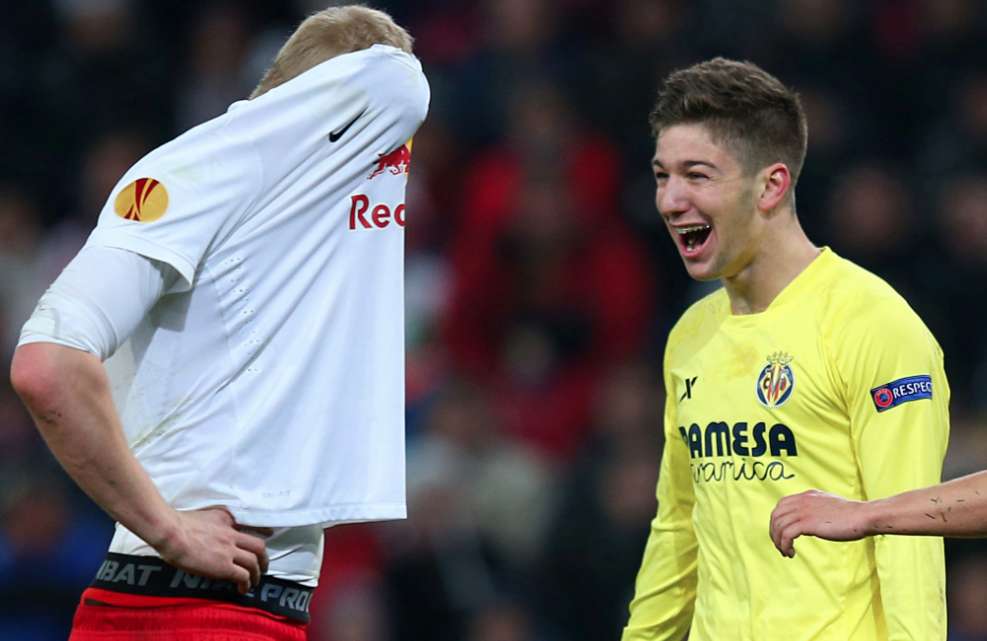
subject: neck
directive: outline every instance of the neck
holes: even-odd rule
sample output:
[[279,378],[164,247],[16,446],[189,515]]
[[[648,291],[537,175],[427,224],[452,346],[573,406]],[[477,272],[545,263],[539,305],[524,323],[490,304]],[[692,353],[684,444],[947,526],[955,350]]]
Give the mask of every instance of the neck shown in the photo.
[[739,272],[722,280],[730,300],[733,314],[750,314],[764,311],[785,287],[801,273],[820,254],[820,249],[814,246],[805,234],[795,216],[791,214],[789,222],[764,235],[754,255]]

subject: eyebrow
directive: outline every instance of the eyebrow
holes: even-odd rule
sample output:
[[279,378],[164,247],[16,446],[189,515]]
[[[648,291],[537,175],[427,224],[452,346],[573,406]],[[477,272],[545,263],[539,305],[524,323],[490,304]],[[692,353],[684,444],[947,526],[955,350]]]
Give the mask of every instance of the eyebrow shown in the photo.
[[[679,163],[680,167],[687,169],[697,166],[704,166],[714,170],[720,170],[715,165],[707,161],[695,160],[684,160]],[[652,166],[658,168],[664,168],[664,165],[656,158],[652,158]]]

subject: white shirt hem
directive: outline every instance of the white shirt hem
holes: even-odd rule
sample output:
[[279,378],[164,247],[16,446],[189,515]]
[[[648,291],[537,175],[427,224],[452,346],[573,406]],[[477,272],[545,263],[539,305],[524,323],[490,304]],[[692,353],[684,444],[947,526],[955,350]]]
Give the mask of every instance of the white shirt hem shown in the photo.
[[326,527],[347,523],[404,519],[408,517],[405,503],[378,503],[367,505],[340,505],[317,509],[310,509],[290,511],[280,510],[258,510],[249,508],[232,506],[227,507],[239,524],[263,527],[292,527],[319,524]]

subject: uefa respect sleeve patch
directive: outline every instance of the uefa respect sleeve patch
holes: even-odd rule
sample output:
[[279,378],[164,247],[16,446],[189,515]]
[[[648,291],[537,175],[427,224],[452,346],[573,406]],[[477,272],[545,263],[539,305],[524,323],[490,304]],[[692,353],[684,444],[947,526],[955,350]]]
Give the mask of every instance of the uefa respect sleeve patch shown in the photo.
[[871,396],[877,411],[882,412],[907,402],[923,399],[932,399],[933,392],[931,376],[927,375],[917,375],[896,380],[871,390]]

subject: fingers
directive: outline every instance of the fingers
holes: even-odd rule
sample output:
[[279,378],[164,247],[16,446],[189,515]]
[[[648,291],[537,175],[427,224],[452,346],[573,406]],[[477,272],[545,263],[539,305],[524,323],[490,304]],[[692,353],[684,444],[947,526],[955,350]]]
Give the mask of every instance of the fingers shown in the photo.
[[263,537],[273,536],[274,529],[268,527],[248,526],[238,524],[232,514],[224,507],[215,508],[228,517],[228,525],[235,529],[235,544],[240,550],[244,550],[252,554],[259,570],[259,575],[251,581],[255,585],[260,581],[260,575],[267,573],[269,562]]
[[230,579],[237,587],[239,593],[244,594],[250,590],[252,584],[250,571],[245,567],[236,562],[232,567]]
[[776,548],[780,553],[784,554],[784,550],[781,546],[780,539],[780,530],[776,516],[773,513],[769,527],[769,536]]
[[792,523],[784,526],[780,523],[772,522],[771,533],[771,538],[774,545],[779,552],[784,556],[791,558],[795,557],[794,544],[794,539],[801,534],[798,523]]
[[221,507],[214,510],[223,516],[224,524],[232,529],[232,537],[227,541],[233,545],[233,564],[247,573],[246,581],[238,584],[242,593],[259,584],[262,576],[268,571],[269,563],[265,542],[261,537],[270,536],[274,531],[270,528],[244,526],[238,525],[230,512],[225,508]]
[[786,499],[782,499],[771,513],[769,524],[769,535],[776,547],[779,547],[780,525],[780,521],[785,513],[787,512],[783,503]]
[[[274,534],[271,528],[245,526],[238,525],[231,512],[221,505],[185,513],[193,525],[198,522],[198,528],[193,528],[202,544],[182,563],[183,568],[196,574],[234,581],[241,594],[249,591],[251,587],[259,584],[262,576],[268,570],[269,562],[263,537]],[[218,566],[216,555],[225,558],[225,562]],[[211,555],[213,562],[206,560]]]
[[[237,547],[234,556],[233,563],[241,569],[245,569],[248,573],[246,587],[248,589],[259,584],[262,575],[260,564],[257,555],[249,551]],[[245,588],[242,592],[247,592]]]
[[777,523],[774,519],[772,519],[769,534],[773,544],[779,552],[784,556],[785,552],[781,545],[781,533]]
[[238,532],[236,536],[236,543],[237,547],[248,552],[256,558],[259,567],[262,574],[267,572],[269,563],[265,544],[263,540],[255,536],[246,533]]
[[770,520],[769,534],[775,546],[784,557],[795,558],[794,540],[803,533],[799,508],[800,494],[783,498],[777,505],[772,513]]
[[[266,574],[269,566],[269,559],[266,550],[266,545],[263,539],[256,535],[243,532],[238,533],[237,546],[246,549],[256,555],[261,569],[261,574]],[[270,536],[271,534],[264,534],[264,532],[274,532],[269,528],[250,528],[250,532],[256,532],[262,536]]]
[[776,545],[781,553],[788,558],[795,558],[794,540],[803,533],[799,522],[795,522],[781,529],[778,536],[778,541]]

